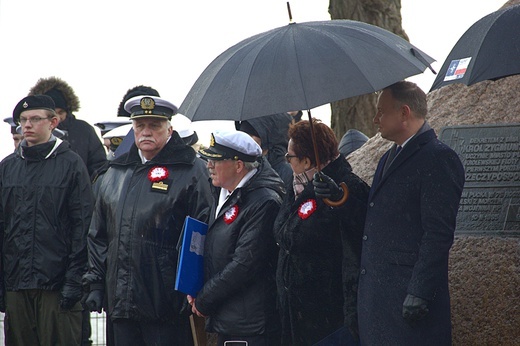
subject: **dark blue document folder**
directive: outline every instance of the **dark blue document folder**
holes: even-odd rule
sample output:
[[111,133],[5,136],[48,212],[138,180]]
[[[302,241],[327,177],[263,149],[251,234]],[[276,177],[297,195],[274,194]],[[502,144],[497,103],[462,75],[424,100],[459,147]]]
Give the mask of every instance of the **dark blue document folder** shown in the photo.
[[203,261],[204,241],[208,226],[207,224],[191,217],[187,216],[184,223],[182,235],[182,242],[179,253],[179,258],[175,285],[175,289],[186,294],[196,297],[198,291],[202,288],[204,276],[203,271]]

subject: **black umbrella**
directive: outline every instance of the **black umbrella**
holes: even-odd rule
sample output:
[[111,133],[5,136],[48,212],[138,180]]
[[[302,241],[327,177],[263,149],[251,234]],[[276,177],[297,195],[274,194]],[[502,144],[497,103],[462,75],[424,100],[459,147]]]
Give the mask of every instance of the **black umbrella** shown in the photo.
[[332,20],[316,22],[294,23],[259,34],[244,40],[219,55],[201,74],[178,110],[193,121],[202,120],[245,120],[260,116],[296,110],[308,110],[327,103],[380,90],[393,83],[423,72],[434,60],[404,39],[388,31],[373,25],[351,20]]
[[520,4],[496,11],[482,18],[473,24],[461,37],[452,49],[442,66],[432,86],[430,91],[434,90],[452,83],[460,83],[471,85],[484,80],[493,80],[520,73]]
[[424,71],[434,60],[404,39],[382,28],[361,22],[349,20],[333,20],[317,22],[294,23],[256,35],[242,41],[219,55],[201,74],[178,110],[193,121],[204,120],[231,120],[240,121],[262,116],[296,110],[307,110],[310,122],[316,162],[320,166],[311,118],[310,109],[338,100],[377,91],[396,82]]

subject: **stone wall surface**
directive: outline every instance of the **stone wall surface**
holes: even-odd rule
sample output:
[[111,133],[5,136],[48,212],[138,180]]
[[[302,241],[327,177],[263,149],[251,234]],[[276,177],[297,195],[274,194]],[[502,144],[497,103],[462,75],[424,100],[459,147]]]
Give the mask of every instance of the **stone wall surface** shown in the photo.
[[[512,237],[484,236],[456,236],[451,251],[449,273],[452,309],[453,345],[520,345],[520,239]],[[453,84],[428,93],[428,121],[438,134],[444,126],[520,123],[520,74],[495,81],[485,81],[468,87],[461,84]],[[379,159],[391,144],[377,134],[362,147],[347,158],[357,174],[370,184]],[[505,6],[520,3],[520,0],[509,1]]]

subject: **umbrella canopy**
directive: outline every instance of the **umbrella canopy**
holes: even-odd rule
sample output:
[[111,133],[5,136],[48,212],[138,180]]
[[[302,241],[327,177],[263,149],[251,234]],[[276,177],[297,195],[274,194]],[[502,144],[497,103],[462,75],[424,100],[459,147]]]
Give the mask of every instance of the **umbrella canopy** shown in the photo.
[[434,90],[452,83],[461,83],[469,85],[486,80],[493,80],[520,73],[520,4],[499,10],[484,17],[472,25],[461,37],[452,49],[435,80],[430,91]]
[[316,22],[294,23],[259,34],[242,41],[221,54],[207,67],[197,80],[178,110],[192,120],[245,120],[261,116],[296,110],[308,110],[327,103],[380,90],[393,83],[423,72],[434,60],[404,39],[384,29],[365,23],[349,20],[333,20]]

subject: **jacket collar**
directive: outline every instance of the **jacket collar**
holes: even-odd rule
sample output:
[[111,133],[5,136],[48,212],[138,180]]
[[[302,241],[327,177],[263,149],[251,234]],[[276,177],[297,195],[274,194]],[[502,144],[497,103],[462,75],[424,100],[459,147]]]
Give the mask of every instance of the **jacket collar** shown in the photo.
[[434,130],[425,123],[421,129],[406,145],[401,151],[388,168],[384,175],[381,178],[380,173],[388,156],[391,149],[385,153],[380,161],[380,164],[376,172],[372,186],[374,187],[370,192],[369,200],[375,195],[381,186],[396,169],[409,159],[426,144],[437,137]]
[[25,138],[22,142],[17,149],[17,154],[23,159],[30,161],[42,161],[47,159],[52,156],[54,156],[58,151],[59,146],[64,142],[61,139],[57,138],[52,134],[50,140],[44,143],[29,147],[25,145],[27,144]]
[[[160,164],[160,165],[183,164],[192,165],[196,158],[195,150],[191,147],[185,144],[178,134],[178,133],[174,131],[171,136],[170,140],[165,145],[161,151],[153,158],[146,162],[146,165],[155,165]],[[110,165],[119,166],[142,164],[141,158],[139,154],[137,146],[133,143],[129,151],[118,158],[110,162]]]
[[[246,194],[258,188],[268,188],[274,190],[281,198],[285,193],[285,187],[283,182],[269,164],[266,164],[266,160],[262,160],[257,172],[240,188],[236,188],[223,205],[216,218],[220,217],[232,206],[239,203],[243,194]],[[215,199],[210,216],[210,224],[214,221],[216,206],[217,205],[220,192],[220,188],[215,188],[212,184],[213,194]],[[209,180],[211,185],[211,177]]]

